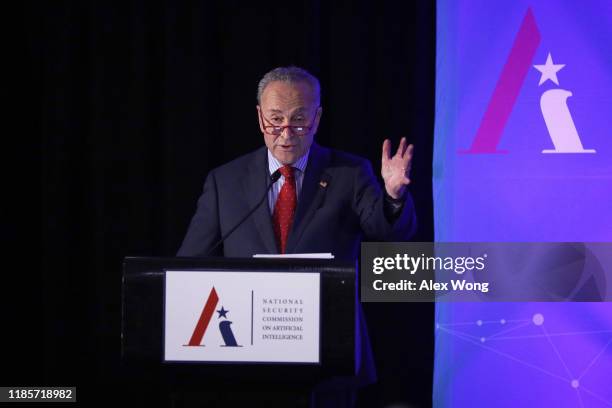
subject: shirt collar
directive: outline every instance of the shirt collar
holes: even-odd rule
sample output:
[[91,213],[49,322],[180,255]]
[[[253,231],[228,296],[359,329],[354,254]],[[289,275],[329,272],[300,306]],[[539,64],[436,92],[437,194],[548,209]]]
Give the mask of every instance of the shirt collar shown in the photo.
[[[284,165],[276,159],[273,155],[269,149],[267,150],[269,171],[271,175],[272,174]],[[303,173],[306,167],[310,151],[310,147],[307,152],[300,158],[295,162],[290,165],[294,168],[298,170]]]

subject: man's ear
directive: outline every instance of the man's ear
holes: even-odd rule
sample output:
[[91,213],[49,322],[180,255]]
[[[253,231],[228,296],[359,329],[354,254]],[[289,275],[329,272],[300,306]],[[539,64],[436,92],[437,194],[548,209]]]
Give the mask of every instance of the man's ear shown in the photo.
[[256,105],[257,115],[259,126],[262,133],[262,134],[265,133],[264,130],[262,120],[262,114],[261,109],[259,105]]
[[314,131],[316,132],[318,129],[319,124],[322,114],[322,106],[319,106],[316,113],[314,123]]

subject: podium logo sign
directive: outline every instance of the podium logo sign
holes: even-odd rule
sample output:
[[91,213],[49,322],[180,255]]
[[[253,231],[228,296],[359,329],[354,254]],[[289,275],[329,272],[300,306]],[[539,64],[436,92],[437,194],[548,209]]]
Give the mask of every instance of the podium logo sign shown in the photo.
[[320,307],[320,273],[269,272],[166,271],[165,294],[164,361],[218,362],[270,362],[319,363]]

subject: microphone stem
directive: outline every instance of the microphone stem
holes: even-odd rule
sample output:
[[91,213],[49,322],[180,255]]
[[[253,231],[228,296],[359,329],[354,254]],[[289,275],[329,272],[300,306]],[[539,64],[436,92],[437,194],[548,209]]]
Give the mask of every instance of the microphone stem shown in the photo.
[[258,203],[233,227],[225,234],[221,238],[206,254],[205,256],[210,256],[237,228],[253,213],[260,207],[263,202],[267,197],[270,189],[278,180],[279,176],[275,174],[272,175],[272,180],[266,189],[265,193]]

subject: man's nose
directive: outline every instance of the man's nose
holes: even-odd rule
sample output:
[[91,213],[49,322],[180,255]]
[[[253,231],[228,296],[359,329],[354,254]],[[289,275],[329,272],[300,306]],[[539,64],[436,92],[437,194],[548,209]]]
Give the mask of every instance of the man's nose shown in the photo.
[[293,131],[292,133],[291,127],[287,126],[283,128],[281,132],[281,136],[284,138],[289,138],[293,136]]

